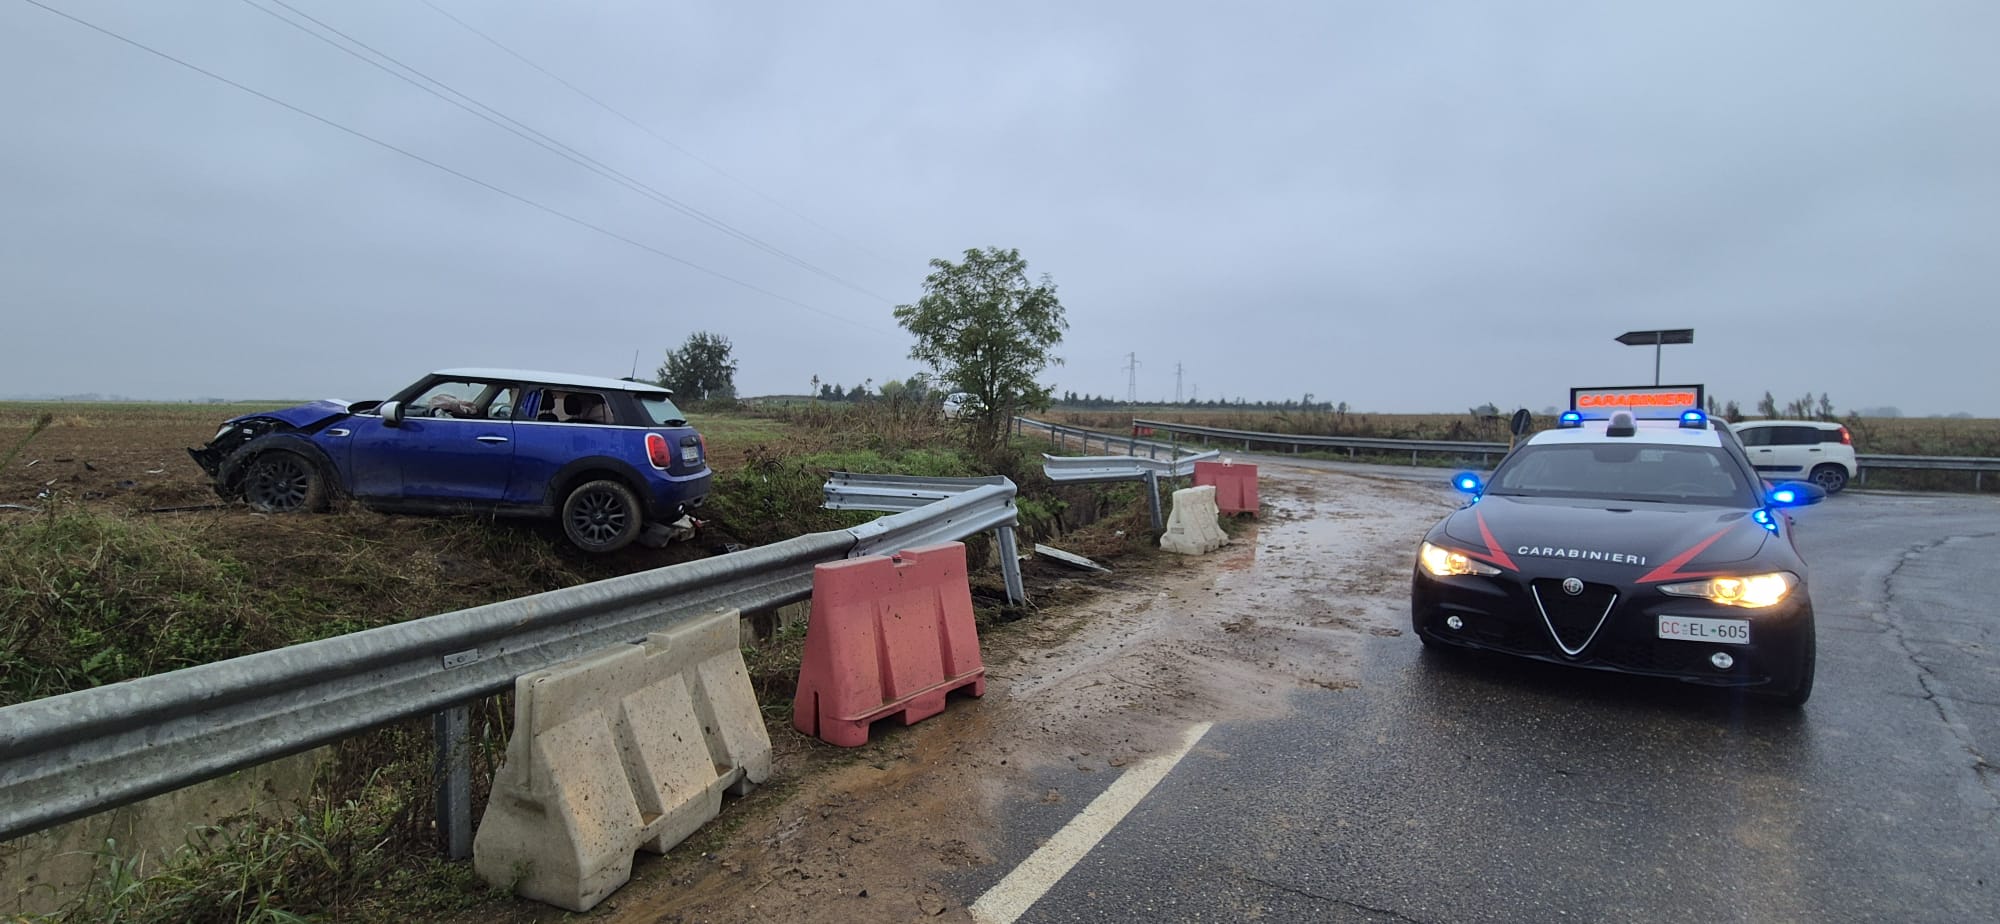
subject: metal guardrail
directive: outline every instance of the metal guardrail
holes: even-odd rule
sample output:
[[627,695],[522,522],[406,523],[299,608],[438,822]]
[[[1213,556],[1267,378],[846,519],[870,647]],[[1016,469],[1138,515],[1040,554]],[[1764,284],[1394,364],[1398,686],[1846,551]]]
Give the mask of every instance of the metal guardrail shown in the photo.
[[1210,451],[1178,458],[1172,461],[1132,456],[1059,456],[1044,454],[1044,473],[1052,482],[1073,484],[1143,481],[1147,486],[1151,525],[1156,531],[1164,528],[1160,478],[1187,478],[1192,476],[1195,462],[1216,459],[1220,451]]
[[850,529],[816,533],[743,551],[0,708],[0,842],[338,740],[374,727],[431,714],[437,717],[441,770],[439,825],[455,858],[469,854],[471,831],[465,703],[509,689],[519,676],[719,610],[765,611],[809,597],[815,565],[999,529],[1011,538],[1016,486],[1003,479]]
[[[1135,419],[1132,425],[1154,430],[1192,435],[1200,438],[1241,442],[1247,452],[1254,443],[1272,446],[1290,446],[1295,454],[1302,447],[1346,449],[1352,457],[1357,451],[1411,452],[1413,466],[1419,453],[1440,453],[1464,456],[1480,455],[1483,463],[1493,455],[1504,455],[1510,448],[1504,443],[1363,438],[1244,431],[1195,425]],[[1878,454],[1856,454],[1863,482],[1868,468],[1947,471],[1967,471],[1975,473],[1975,491],[1983,487],[1983,474],[2000,472],[2000,459],[1967,457]],[[1116,442],[1122,438],[1098,434]]]
[[[1020,604],[1026,600],[1014,527],[1017,512],[1013,500],[1016,488],[1005,476],[959,479],[832,472],[823,489],[826,509],[888,511],[926,510],[930,516],[920,525],[890,525],[890,517],[852,530],[860,538],[853,556],[911,548],[962,537],[992,529],[996,534],[1006,589],[1010,603]],[[996,494],[1005,494],[1005,508],[997,507],[989,500]]]
[[1022,435],[1031,430],[1047,435],[1058,449],[1067,449],[1072,442],[1083,452],[1089,452],[1093,441],[1102,446],[1107,454],[1115,453],[1156,459],[1162,456],[1172,460],[1182,451],[1181,447],[1173,443],[1142,439],[1136,436],[1119,436],[1081,428],[1049,423],[1016,416],[1014,420],[1015,435]]
[[1351,457],[1360,451],[1379,452],[1411,452],[1413,466],[1419,453],[1440,453],[1464,456],[1479,455],[1483,463],[1493,455],[1504,455],[1509,449],[1508,443],[1434,440],[1411,440],[1270,433],[1135,419],[1133,426],[1194,436],[1207,440],[1225,440],[1242,443],[1246,452],[1255,444],[1289,446],[1295,454],[1303,447],[1347,450]]
[[1081,451],[1088,452],[1094,439],[1110,456],[1060,456],[1044,454],[1046,476],[1057,483],[1105,483],[1142,480],[1148,484],[1150,518],[1154,530],[1164,529],[1164,521],[1159,478],[1191,478],[1195,463],[1219,458],[1219,450],[1183,455],[1184,448],[1176,444],[1143,439],[1137,436],[1123,437],[1016,416],[1013,429],[1017,435],[1033,430],[1047,435],[1058,449],[1068,448],[1066,443],[1073,442]]
[[1976,457],[1944,457],[1883,454],[1857,455],[1857,461],[1861,468],[1857,481],[1865,485],[1868,469],[1892,469],[1973,472],[1974,492],[1983,491],[1984,474],[2000,472],[2000,459]]

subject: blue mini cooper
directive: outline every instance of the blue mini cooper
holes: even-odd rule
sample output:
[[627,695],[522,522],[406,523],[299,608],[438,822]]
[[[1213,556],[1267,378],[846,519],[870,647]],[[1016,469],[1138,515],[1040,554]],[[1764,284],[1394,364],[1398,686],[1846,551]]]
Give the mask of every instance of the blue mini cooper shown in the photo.
[[648,524],[670,524],[702,504],[711,486],[704,441],[671,400],[671,392],[653,383],[555,373],[502,369],[451,369],[434,372],[384,401],[322,401],[230,419],[205,447],[188,450],[222,495],[267,512],[324,511],[337,491],[382,511],[557,518],[570,542],[590,553],[614,552],[637,539]]

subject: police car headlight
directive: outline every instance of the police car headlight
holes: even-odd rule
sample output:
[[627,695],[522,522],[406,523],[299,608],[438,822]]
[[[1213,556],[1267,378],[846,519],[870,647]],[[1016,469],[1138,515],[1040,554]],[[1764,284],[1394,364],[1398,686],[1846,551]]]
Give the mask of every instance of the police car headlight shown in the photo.
[[1782,601],[1799,582],[1796,576],[1786,571],[1766,574],[1735,577],[1717,577],[1699,581],[1665,585],[1660,588],[1663,592],[1674,595],[1705,598],[1714,603],[1747,608],[1760,608],[1772,606]]
[[1496,575],[1500,573],[1499,569],[1474,560],[1462,553],[1423,542],[1420,547],[1419,561],[1423,568],[1434,576],[1441,577],[1459,575]]

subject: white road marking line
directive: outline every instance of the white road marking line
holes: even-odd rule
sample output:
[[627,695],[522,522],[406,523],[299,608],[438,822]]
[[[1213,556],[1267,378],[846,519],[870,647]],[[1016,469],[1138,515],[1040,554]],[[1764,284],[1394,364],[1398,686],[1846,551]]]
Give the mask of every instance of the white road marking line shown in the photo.
[[1002,880],[977,899],[968,910],[976,924],[1012,924],[1057,883],[1157,785],[1194,747],[1214,723],[1204,722],[1187,729],[1177,750],[1134,764],[1091,803]]

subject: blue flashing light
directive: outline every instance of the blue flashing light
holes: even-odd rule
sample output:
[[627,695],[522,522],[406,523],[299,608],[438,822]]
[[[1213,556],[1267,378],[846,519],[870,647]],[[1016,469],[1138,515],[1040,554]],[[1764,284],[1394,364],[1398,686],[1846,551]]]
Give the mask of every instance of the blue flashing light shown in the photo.
[[1753,512],[1753,519],[1770,532],[1775,533],[1778,531],[1778,525],[1768,510],[1763,509],[1759,509]]
[[1463,493],[1477,497],[1483,492],[1483,483],[1476,473],[1468,472],[1462,472],[1452,476],[1452,483],[1455,489]]
[[1775,503],[1781,505],[1794,505],[1797,501],[1797,495],[1794,490],[1787,488],[1782,488],[1775,491],[1771,494],[1771,500]]
[[1704,428],[1707,423],[1707,416],[1699,409],[1689,409],[1680,415],[1680,425],[1684,428]]
[[1572,410],[1563,412],[1559,417],[1558,424],[1560,428],[1568,428],[1581,426],[1584,419],[1582,413]]

